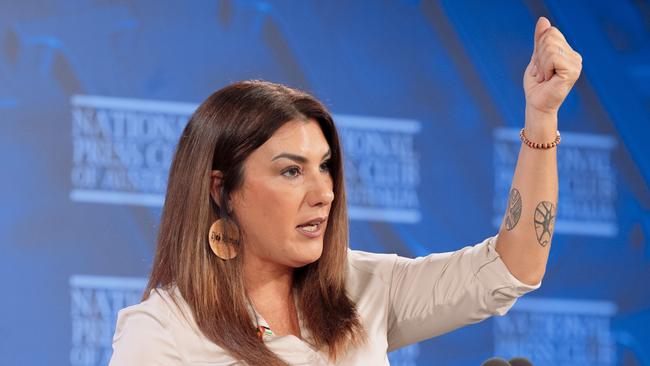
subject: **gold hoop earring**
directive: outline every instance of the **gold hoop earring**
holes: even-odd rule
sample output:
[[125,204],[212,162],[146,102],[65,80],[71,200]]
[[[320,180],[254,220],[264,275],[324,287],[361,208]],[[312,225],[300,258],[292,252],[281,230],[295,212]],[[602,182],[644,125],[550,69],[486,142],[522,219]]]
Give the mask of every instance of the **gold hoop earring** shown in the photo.
[[213,253],[220,258],[224,260],[229,260],[235,258],[238,254],[238,248],[240,243],[239,234],[235,227],[230,223],[223,219],[218,219],[210,226],[208,238],[210,246]]

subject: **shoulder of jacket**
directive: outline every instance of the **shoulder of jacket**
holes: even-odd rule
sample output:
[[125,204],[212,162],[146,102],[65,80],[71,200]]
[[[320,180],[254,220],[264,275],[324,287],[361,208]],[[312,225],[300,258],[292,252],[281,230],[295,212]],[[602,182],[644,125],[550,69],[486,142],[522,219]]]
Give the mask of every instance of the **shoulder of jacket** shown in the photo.
[[123,319],[134,316],[144,316],[148,317],[153,321],[160,323],[163,327],[167,327],[171,318],[178,312],[179,306],[183,306],[182,301],[182,297],[178,296],[177,292],[174,288],[168,289],[157,288],[151,290],[147,299],[139,303],[121,309],[118,313],[118,320]]
[[377,253],[348,249],[348,261],[349,271],[358,272],[373,276],[378,278],[385,283],[390,283],[396,261],[399,257],[395,254]]

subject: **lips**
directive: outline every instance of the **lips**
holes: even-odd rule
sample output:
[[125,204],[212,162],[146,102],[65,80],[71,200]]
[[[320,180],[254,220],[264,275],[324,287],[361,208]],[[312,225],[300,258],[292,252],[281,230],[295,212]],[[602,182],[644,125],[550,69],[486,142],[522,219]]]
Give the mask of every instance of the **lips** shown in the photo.
[[296,226],[296,229],[302,234],[308,237],[313,238],[320,236],[324,230],[326,219],[327,221],[327,216],[322,217],[317,217],[309,220],[301,224]]

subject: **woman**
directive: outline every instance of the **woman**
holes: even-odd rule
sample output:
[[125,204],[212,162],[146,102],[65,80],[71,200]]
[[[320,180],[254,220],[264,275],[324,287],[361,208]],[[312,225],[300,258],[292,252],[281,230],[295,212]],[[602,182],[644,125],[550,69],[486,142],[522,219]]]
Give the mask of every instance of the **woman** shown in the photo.
[[[523,78],[527,102],[525,131],[506,214],[498,234],[472,247],[415,259],[349,250],[342,154],[336,129],[327,109],[310,95],[278,84],[256,81],[235,83],[215,93],[199,106],[183,132],[172,163],[152,273],[142,303],[120,310],[114,339],[112,365],[314,365],[388,365],[387,352],[489,317],[505,313],[519,296],[540,286],[552,237],[557,198],[556,145],[557,111],[579,74],[581,59],[544,17],[539,19],[535,33],[535,51]],[[549,141],[545,146],[532,141]]]

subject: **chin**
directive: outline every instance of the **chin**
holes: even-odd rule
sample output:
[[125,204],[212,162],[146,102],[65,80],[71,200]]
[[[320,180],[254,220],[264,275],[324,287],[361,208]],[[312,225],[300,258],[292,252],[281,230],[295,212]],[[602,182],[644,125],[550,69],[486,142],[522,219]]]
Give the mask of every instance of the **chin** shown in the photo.
[[307,248],[301,248],[296,254],[294,258],[292,258],[293,266],[295,268],[299,268],[317,261],[321,256],[323,247],[322,242],[317,245],[311,246],[311,245]]

